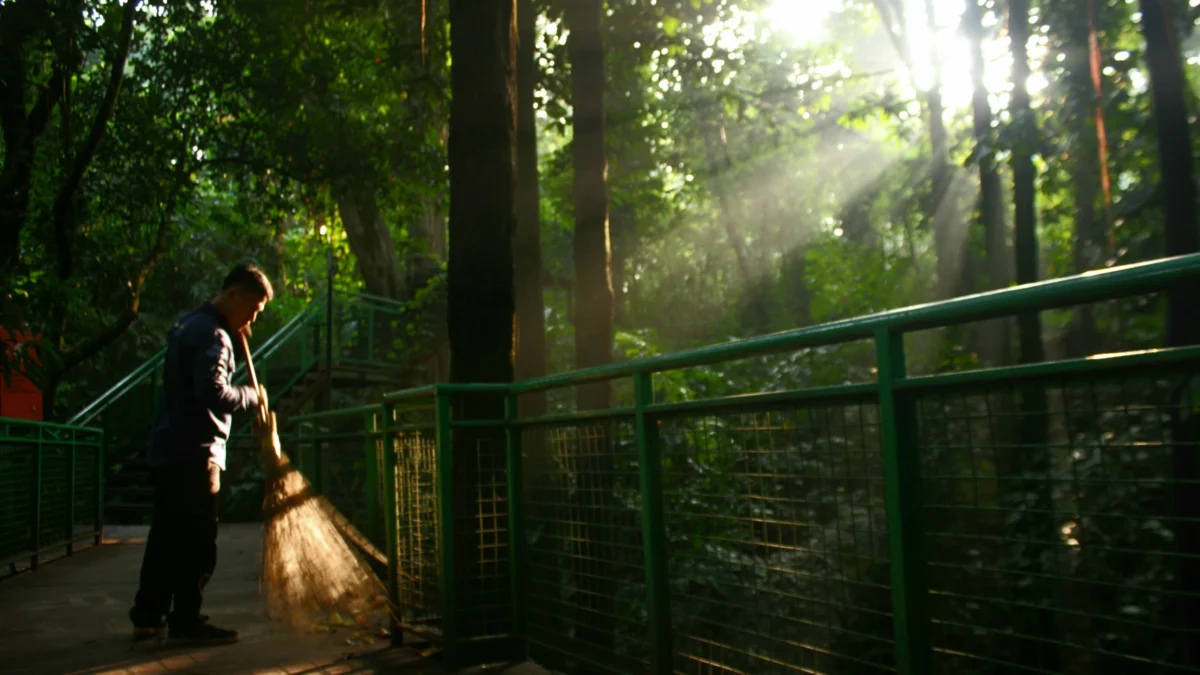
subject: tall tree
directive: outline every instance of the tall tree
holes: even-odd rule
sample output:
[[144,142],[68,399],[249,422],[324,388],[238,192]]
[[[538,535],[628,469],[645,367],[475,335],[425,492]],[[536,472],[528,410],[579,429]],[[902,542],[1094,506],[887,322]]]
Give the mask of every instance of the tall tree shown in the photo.
[[[981,0],[967,0],[963,18],[963,28],[970,42],[971,62],[973,127],[976,145],[975,154],[979,169],[980,183],[979,216],[985,244],[986,287],[991,290],[1005,287],[1009,278],[1002,188],[997,163],[997,147],[988,90],[984,81],[985,63],[983,55],[984,28],[983,21],[985,10]],[[985,361],[994,365],[1006,362],[1010,357],[1010,344],[1007,322],[1000,320],[993,322],[984,330],[982,342]]]
[[[575,351],[577,368],[587,368],[611,363],[613,346],[613,292],[611,282],[611,255],[608,214],[608,192],[605,126],[606,61],[602,33],[603,0],[568,0],[565,6],[566,25],[570,31],[567,47],[571,71],[571,99],[573,111],[573,139],[572,143],[574,227],[573,249],[575,298]],[[614,638],[613,601],[617,589],[611,578],[597,578],[589,551],[596,550],[611,551],[611,525],[607,523],[613,488],[612,454],[606,446],[612,441],[601,424],[585,435],[584,455],[577,460],[580,472],[588,476],[592,487],[571,498],[585,526],[576,545],[574,570],[579,592],[575,620],[577,637],[589,646],[611,648]],[[611,406],[612,389],[609,381],[580,386],[577,391],[578,410],[601,410]]]
[[[450,202],[447,316],[452,382],[512,382],[514,298],[513,240],[516,226],[516,0],[450,0],[452,101],[450,107],[449,142]],[[457,487],[454,510],[459,536],[452,545],[465,555],[458,556],[460,586],[459,596],[468,607],[479,603],[483,582],[475,572],[481,552],[478,546],[479,496],[471,486],[481,479],[477,472],[481,462],[501,461],[500,457],[480,460],[480,455],[503,447],[503,433],[496,429],[457,430],[453,435],[454,470],[451,483]],[[470,419],[502,419],[504,398],[494,395],[466,396],[455,402],[455,414]]]
[[[1014,251],[1017,284],[1035,283],[1039,277],[1038,268],[1036,192],[1036,178],[1033,156],[1038,134],[1037,123],[1031,108],[1028,82],[1030,75],[1028,51],[1029,29],[1029,0],[1009,0],[1009,31],[1013,61],[1013,90],[1010,108],[1012,120],[1012,152],[1011,159],[1014,188]],[[1036,363],[1043,360],[1043,348],[1039,315],[1034,313],[1018,316],[1019,360],[1023,363]]]
[[[517,64],[517,100],[518,106],[517,139],[517,213],[515,259],[516,313],[517,327],[516,376],[519,381],[534,378],[546,374],[544,307],[542,280],[540,202],[539,192],[537,127],[535,109],[535,87],[537,74],[535,64],[536,40],[536,15],[532,0],[517,0],[518,41]],[[521,397],[521,414],[527,416],[545,414],[546,400],[544,391]]]
[[[1010,103],[1014,216],[1014,238],[1016,282],[1020,284],[1035,283],[1039,277],[1036,198],[1036,174],[1033,158],[1034,149],[1038,146],[1039,128],[1031,105],[1028,84],[1030,73],[1028,46],[1030,35],[1029,0],[1010,0],[1008,26],[1013,60],[1012,73],[1013,91]],[[1050,472],[1050,458],[1047,445],[1049,435],[1046,390],[1040,382],[1019,389],[1018,434],[1022,451],[1006,453],[1003,471],[1007,476],[1033,476],[1038,478],[1019,482],[1009,494],[1022,495],[1027,506],[1032,496],[1035,513],[1022,510],[1020,519],[1010,525],[1022,536],[1044,541],[1054,539],[1057,523],[1044,515],[1054,510],[1054,498],[1049,485],[1041,478]],[[1044,353],[1040,315],[1035,311],[1018,316],[1018,362],[1031,364],[1044,361]],[[1026,657],[1040,668],[1052,672],[1058,670],[1058,647],[1039,642],[1028,646]],[[1057,635],[1057,625],[1052,611],[1038,611],[1039,636],[1050,640]],[[1037,556],[1031,556],[1020,564],[1037,580],[1051,573]],[[1040,582],[1035,582],[1030,590],[1044,597]]]
[[[1188,86],[1184,75],[1179,39],[1169,5],[1165,0],[1141,0],[1142,22],[1153,101],[1164,208],[1167,257],[1200,252],[1200,233],[1197,229],[1197,193],[1187,99]],[[1196,422],[1175,412],[1171,427],[1175,443],[1172,449],[1172,457],[1175,515],[1179,524],[1175,536],[1180,548],[1180,594],[1174,596],[1177,606],[1171,615],[1177,617],[1179,628],[1186,632],[1200,630],[1200,491],[1196,484],[1200,469],[1194,444],[1197,436]],[[1195,310],[1194,290],[1180,286],[1167,294],[1166,343],[1172,348],[1200,344],[1200,314]],[[1200,647],[1195,642],[1181,637],[1175,646],[1177,666],[1200,666]],[[1193,408],[1195,392],[1185,386],[1182,393],[1184,411]]]
[[[573,197],[575,224],[573,251],[575,278],[575,342],[576,366],[582,369],[611,363],[613,344],[613,292],[611,282],[611,255],[608,214],[607,163],[605,141],[605,55],[602,34],[602,15],[604,3],[600,0],[568,0],[565,16],[570,33],[567,44],[572,77],[573,134],[572,149],[574,174]],[[611,385],[607,381],[579,387],[578,406],[581,410],[606,409],[611,403]]]

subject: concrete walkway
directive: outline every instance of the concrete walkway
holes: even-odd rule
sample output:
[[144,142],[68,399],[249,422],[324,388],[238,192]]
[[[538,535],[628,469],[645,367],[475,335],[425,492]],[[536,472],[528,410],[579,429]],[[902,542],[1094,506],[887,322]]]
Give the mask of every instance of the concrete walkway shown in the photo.
[[[238,630],[242,640],[234,645],[198,648],[133,643],[127,613],[135,594],[144,545],[145,528],[125,528],[106,531],[105,544],[41,566],[38,571],[25,573],[0,581],[0,672],[8,674],[120,675],[172,673],[199,675],[393,673],[411,675],[428,675],[444,672],[438,661],[424,658],[410,647],[348,645],[345,634],[297,635],[267,621],[258,593],[259,531],[258,525],[226,525],[221,528],[217,572],[206,590],[204,611],[216,625]],[[527,666],[488,671],[513,675],[545,672]]]

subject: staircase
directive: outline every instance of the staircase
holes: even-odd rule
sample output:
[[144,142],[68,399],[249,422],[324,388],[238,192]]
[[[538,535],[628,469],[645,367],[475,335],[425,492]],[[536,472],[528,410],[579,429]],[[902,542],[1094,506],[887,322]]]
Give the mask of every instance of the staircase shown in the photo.
[[[396,301],[362,294],[338,293],[331,309],[324,299],[312,302],[252,352],[258,380],[269,390],[270,404],[282,429],[288,417],[312,407],[327,390],[354,390],[369,387],[396,389],[411,383],[411,364],[420,359],[419,351],[406,344],[426,314]],[[105,486],[105,520],[107,524],[146,524],[151,517],[153,491],[144,455],[147,435],[159,403],[165,348],[111,388],[70,420],[69,424],[99,426],[105,430],[108,467]],[[243,469],[257,461],[258,442],[251,429],[251,414],[236,414],[228,449],[226,484],[242,475]],[[242,362],[232,377],[234,384],[245,384],[248,375]],[[327,335],[331,326],[333,339],[329,351],[333,364],[327,363]]]

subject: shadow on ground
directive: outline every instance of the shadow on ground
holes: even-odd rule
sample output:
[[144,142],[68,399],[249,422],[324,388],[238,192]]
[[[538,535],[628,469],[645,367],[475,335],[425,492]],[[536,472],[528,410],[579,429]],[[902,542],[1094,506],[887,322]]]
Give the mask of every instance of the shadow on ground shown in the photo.
[[[439,661],[423,657],[412,647],[389,648],[386,644],[347,644],[346,634],[296,634],[272,624],[265,616],[258,589],[260,529],[255,523],[223,526],[220,535],[217,572],[206,590],[204,610],[215,624],[239,630],[241,641],[233,645],[202,648],[132,642],[127,612],[133,601],[144,547],[144,528],[115,528],[106,533],[104,544],[0,581],[0,669],[7,674],[140,675],[175,673],[196,675],[323,674],[397,673],[421,675],[445,672]],[[487,672],[515,675],[544,672],[525,666],[491,669]]]

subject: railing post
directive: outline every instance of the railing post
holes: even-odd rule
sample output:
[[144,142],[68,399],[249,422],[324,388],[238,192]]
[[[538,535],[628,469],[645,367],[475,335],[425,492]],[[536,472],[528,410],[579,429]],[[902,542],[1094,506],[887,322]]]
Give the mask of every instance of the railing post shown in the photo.
[[41,496],[43,485],[43,450],[44,428],[39,425],[36,447],[34,474],[33,507],[33,525],[31,535],[31,568],[36,569],[39,562],[39,553],[41,537],[42,511],[41,513],[42,501]]
[[526,587],[524,575],[525,547],[524,510],[523,506],[524,486],[523,454],[521,430],[516,424],[519,418],[517,395],[509,394],[505,398],[505,419],[507,468],[508,538],[510,558],[510,586],[513,616],[513,634],[519,644],[516,659],[522,661],[527,658],[527,645],[525,641],[524,594]]
[[657,675],[670,675],[673,671],[673,644],[671,606],[667,562],[667,545],[663,496],[661,447],[656,420],[647,414],[647,407],[653,404],[653,373],[639,370],[634,377],[635,419],[642,507],[644,563],[646,578],[650,641],[650,673]]
[[403,630],[401,618],[399,578],[398,571],[398,544],[397,491],[396,469],[397,465],[396,446],[392,431],[394,419],[394,407],[388,404],[384,406],[382,425],[383,436],[380,447],[383,453],[383,523],[387,562],[387,585],[391,618],[392,643],[397,646],[403,643]]
[[366,500],[367,530],[368,536],[375,544],[379,544],[380,524],[380,514],[379,473],[377,447],[378,440],[377,427],[377,413],[364,413],[364,456],[366,488],[365,495]]
[[457,624],[456,551],[455,522],[454,460],[452,448],[451,416],[451,400],[449,394],[438,391],[435,396],[437,486],[439,498],[439,588],[442,598],[442,628],[444,661],[448,671],[453,672],[458,656],[456,649],[458,637]]
[[329,410],[332,404],[333,374],[334,310],[334,280],[335,272],[333,250],[330,246],[327,250],[327,261],[326,318],[325,368],[326,384],[325,389],[322,393],[322,410]]
[[76,464],[77,454],[78,430],[73,429],[69,431],[71,440],[68,458],[69,463],[68,474],[68,494],[67,515],[65,527],[65,532],[67,544],[67,555],[73,555],[74,549],[74,528],[76,505],[76,493],[77,485]]
[[884,464],[886,509],[891,577],[896,671],[898,675],[925,675],[928,671],[931,649],[929,634],[928,589],[921,487],[921,462],[916,401],[911,393],[896,389],[895,384],[906,377],[906,369],[903,333],[879,328],[875,336],[877,354],[880,428]]
[[108,433],[102,430],[100,442],[96,454],[96,501],[94,531],[95,535],[94,543],[98,546],[102,543],[103,535],[103,529],[105,474],[105,462]]

